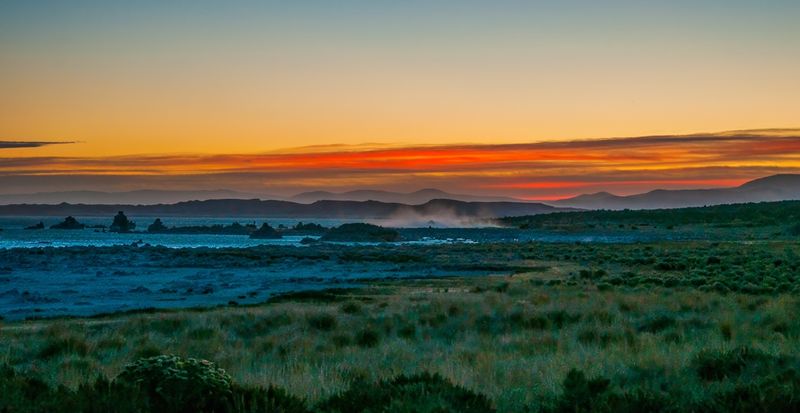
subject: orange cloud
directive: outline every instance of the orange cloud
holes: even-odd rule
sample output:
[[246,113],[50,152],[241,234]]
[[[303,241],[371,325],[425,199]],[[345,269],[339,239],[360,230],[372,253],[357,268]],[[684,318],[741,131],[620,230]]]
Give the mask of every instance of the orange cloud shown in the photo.
[[680,136],[658,136],[521,144],[487,145],[436,145],[403,147],[333,146],[254,154],[117,156],[109,158],[89,157],[30,157],[0,158],[0,181],[7,192],[31,192],[30,187],[43,191],[56,182],[74,189],[94,189],[101,182],[106,189],[167,188],[226,188],[287,194],[312,189],[352,189],[361,187],[407,190],[436,186],[444,189],[480,193],[490,193],[537,199],[554,199],[582,192],[610,191],[626,194],[661,188],[690,188],[734,186],[754,178],[779,172],[800,172],[800,130],[750,131]]

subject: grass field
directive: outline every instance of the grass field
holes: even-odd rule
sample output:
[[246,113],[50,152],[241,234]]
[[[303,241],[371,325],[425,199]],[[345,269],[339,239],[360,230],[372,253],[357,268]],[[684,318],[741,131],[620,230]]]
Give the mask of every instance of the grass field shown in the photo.
[[[114,378],[128,362],[163,353],[208,359],[225,369],[237,383],[255,386],[274,385],[306,400],[311,407],[359,382],[372,382],[422,372],[438,373],[451,382],[488,397],[499,412],[556,411],[583,378],[576,370],[586,377],[585,399],[640,397],[671,400],[676,409],[714,411],[711,406],[732,407],[730,398],[744,391],[749,399],[780,398],[770,387],[751,389],[778,377],[793,386],[800,380],[788,373],[800,365],[794,357],[800,349],[800,323],[795,316],[800,307],[797,291],[800,263],[800,247],[797,243],[764,241],[633,244],[510,244],[457,247],[505,264],[494,276],[370,282],[362,289],[283,295],[261,305],[194,310],[147,312],[80,319],[35,320],[7,323],[0,328],[0,362],[27,376],[39,377],[51,384],[75,388],[101,375]],[[436,255],[435,246],[416,252]]]

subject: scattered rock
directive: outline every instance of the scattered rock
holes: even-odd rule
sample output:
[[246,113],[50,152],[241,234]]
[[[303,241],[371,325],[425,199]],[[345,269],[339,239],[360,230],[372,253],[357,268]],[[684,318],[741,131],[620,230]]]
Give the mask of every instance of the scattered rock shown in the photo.
[[395,242],[400,240],[400,235],[397,231],[379,226],[365,223],[349,223],[332,229],[322,236],[321,241],[348,242]]
[[147,231],[151,233],[160,233],[167,232],[168,228],[163,224],[160,218],[156,218],[154,222],[150,225],[148,227]]
[[109,230],[111,232],[126,233],[131,231],[135,228],[136,224],[128,219],[123,212],[124,211],[119,211],[117,215],[114,218]]
[[45,227],[44,223],[40,221],[39,223],[26,227],[25,226],[25,230],[43,230]]
[[267,223],[264,223],[259,229],[250,234],[250,238],[255,239],[279,239],[283,236]]
[[81,230],[85,228],[85,225],[79,222],[73,216],[68,216],[62,223],[56,224],[50,227],[51,229],[68,230]]

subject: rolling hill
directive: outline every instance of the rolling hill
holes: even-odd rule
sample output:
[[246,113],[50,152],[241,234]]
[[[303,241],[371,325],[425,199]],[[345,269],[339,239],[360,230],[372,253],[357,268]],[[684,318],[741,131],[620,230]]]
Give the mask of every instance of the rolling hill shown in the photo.
[[300,203],[311,203],[323,200],[360,201],[376,201],[390,203],[399,203],[413,205],[420,205],[436,199],[444,199],[468,202],[526,202],[515,198],[496,196],[482,196],[463,194],[453,194],[437,189],[428,188],[408,193],[404,193],[376,190],[360,190],[338,193],[323,191],[316,191],[301,193],[290,198],[289,200]]
[[171,204],[145,205],[117,204],[77,204],[63,203],[55,205],[31,204],[0,205],[0,216],[84,216],[113,215],[119,210],[133,216],[172,216],[297,218],[378,219],[392,219],[401,222],[418,222],[433,221],[460,222],[478,219],[487,219],[518,215],[529,215],[570,210],[537,203],[511,202],[466,202],[453,200],[437,199],[418,205],[412,205],[371,201],[319,201],[309,204],[302,204],[288,201],[223,199],[223,200],[190,201]]
[[780,174],[753,180],[737,187],[727,188],[683,190],[666,190],[660,189],[641,194],[626,196],[619,196],[605,192],[582,195],[571,198],[547,203],[555,206],[585,209],[609,209],[613,210],[628,209],[649,209],[695,207],[699,206],[792,200],[800,200],[800,174]]

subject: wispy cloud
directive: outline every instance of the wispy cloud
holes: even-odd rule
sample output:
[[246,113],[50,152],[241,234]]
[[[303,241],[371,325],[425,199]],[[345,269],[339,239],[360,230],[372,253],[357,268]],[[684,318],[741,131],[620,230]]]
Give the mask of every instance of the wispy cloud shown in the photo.
[[53,186],[66,184],[72,187],[86,189],[99,185],[106,189],[131,189],[145,187],[193,189],[229,188],[253,191],[259,190],[286,194],[312,189],[330,189],[377,188],[409,190],[432,186],[478,193],[493,193],[536,199],[548,199],[604,190],[625,194],[660,188],[693,188],[737,185],[750,179],[770,174],[800,172],[800,129],[731,132],[680,136],[657,136],[494,145],[446,145],[377,147],[373,145],[317,147],[258,154],[176,155],[125,156],[108,158],[86,157],[34,157],[0,158],[0,184],[16,186],[27,185]]
[[35,148],[50,145],[71,144],[76,142],[45,141],[4,141],[0,140],[0,149],[6,149],[29,148]]

